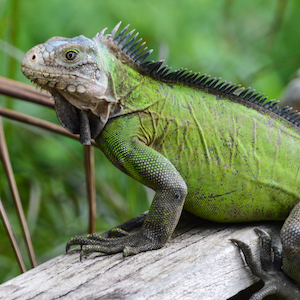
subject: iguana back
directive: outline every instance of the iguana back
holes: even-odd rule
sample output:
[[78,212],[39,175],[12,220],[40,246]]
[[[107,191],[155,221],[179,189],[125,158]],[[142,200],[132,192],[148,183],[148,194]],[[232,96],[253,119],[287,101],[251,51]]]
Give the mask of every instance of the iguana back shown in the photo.
[[171,88],[168,84],[162,83],[159,88],[162,96],[160,100],[148,108],[141,119],[142,131],[138,137],[149,146],[162,154],[169,159],[179,172],[188,186],[188,194],[185,201],[185,209],[201,217],[216,221],[223,222],[285,219],[300,197],[299,166],[298,159],[300,155],[300,143],[299,128],[295,126],[280,116],[257,105],[239,98],[232,100],[223,95],[209,94],[203,91],[185,87],[179,84],[174,84]]

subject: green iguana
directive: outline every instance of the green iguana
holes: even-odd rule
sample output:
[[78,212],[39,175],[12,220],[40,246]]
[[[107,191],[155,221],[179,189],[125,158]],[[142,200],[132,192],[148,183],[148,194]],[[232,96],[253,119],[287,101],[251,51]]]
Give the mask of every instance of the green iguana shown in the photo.
[[[124,256],[133,255],[145,251],[161,248],[172,235],[183,209],[202,218],[218,222],[243,222],[263,220],[286,220],[281,232],[283,248],[283,271],[300,285],[300,163],[296,163],[300,157],[300,114],[289,107],[278,108],[278,101],[270,100],[255,91],[182,69],[172,71],[160,61],[144,61],[150,53],[133,30],[126,34],[129,24],[117,35],[120,23],[109,34],[105,34],[106,28],[91,39],[81,36],[73,38],[54,37],[28,51],[22,62],[22,71],[33,82],[53,95],[57,116],[62,125],[72,133],[79,133],[81,143],[89,145],[92,138],[110,161],[123,172],[155,191],[153,202],[140,230],[134,233],[129,233],[121,229],[115,229],[110,237],[91,235],[85,238],[76,236],[67,243],[67,252],[72,245],[84,245],[83,253],[97,252],[112,253],[123,252]],[[262,267],[251,257],[249,246],[239,241],[233,241],[241,248],[252,271],[265,282],[265,287],[250,299],[260,299],[269,294],[277,294],[286,299],[300,299],[300,290],[288,279],[280,269],[281,254],[276,250],[272,261],[269,235],[259,231],[263,242],[262,257]]]

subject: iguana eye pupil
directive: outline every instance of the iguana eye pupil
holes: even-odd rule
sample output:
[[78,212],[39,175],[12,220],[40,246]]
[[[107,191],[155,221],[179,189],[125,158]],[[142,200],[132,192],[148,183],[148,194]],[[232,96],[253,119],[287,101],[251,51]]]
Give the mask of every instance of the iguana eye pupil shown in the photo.
[[69,51],[65,54],[67,60],[74,60],[76,58],[77,54],[75,51],[71,50]]

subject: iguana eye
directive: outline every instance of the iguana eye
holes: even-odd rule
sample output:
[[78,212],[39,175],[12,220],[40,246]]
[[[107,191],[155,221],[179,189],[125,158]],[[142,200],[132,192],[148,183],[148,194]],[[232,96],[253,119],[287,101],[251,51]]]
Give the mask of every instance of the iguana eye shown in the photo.
[[78,52],[75,50],[69,50],[67,51],[66,51],[65,55],[66,59],[70,61],[74,60],[77,56]]

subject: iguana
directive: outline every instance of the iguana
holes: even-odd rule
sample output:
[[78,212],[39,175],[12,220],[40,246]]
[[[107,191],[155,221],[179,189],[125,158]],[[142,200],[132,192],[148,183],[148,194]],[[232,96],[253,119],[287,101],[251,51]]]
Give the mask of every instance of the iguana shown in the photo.
[[[124,257],[141,252],[161,248],[172,235],[183,209],[199,217],[218,222],[243,222],[263,220],[286,220],[281,231],[281,238],[283,246],[283,271],[300,285],[300,164],[298,160],[300,156],[300,114],[289,107],[279,108],[276,100],[268,100],[264,95],[218,79],[181,69],[173,71],[161,61],[145,61],[150,53],[133,30],[126,34],[129,24],[118,34],[120,22],[108,35],[105,28],[92,39],[81,36],[72,38],[54,37],[28,51],[22,62],[22,71],[33,82],[53,95],[57,116],[62,125],[72,133],[80,133],[80,142],[88,146],[93,138],[108,160],[126,174],[155,191],[154,199],[139,231],[131,233],[116,228],[110,237],[91,235],[85,238],[76,236],[67,243],[67,252],[72,245],[83,245],[83,253],[97,252],[112,253],[123,252]],[[285,283],[288,279],[280,270],[280,253],[275,251],[275,270],[272,265],[269,237],[260,231],[263,243],[262,256],[262,267],[252,258],[248,246],[240,241],[233,240],[242,250],[250,267],[267,284],[251,299],[261,299],[266,295],[276,293],[287,299],[300,299],[300,292],[293,282]]]

